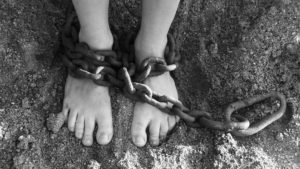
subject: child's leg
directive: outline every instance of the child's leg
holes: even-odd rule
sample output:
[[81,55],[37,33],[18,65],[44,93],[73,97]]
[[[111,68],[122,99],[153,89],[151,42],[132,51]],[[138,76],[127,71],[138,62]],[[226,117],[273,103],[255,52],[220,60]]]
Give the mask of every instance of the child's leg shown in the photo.
[[[112,129],[112,120],[110,98],[107,87],[99,86],[95,85],[91,80],[85,79],[78,79],[68,76],[65,87],[65,95],[62,112],[66,115],[68,115],[68,127],[70,131],[75,131],[75,136],[80,139],[82,139],[82,143],[87,146],[93,144],[93,133],[96,122],[98,126],[98,130],[96,136],[97,142],[100,144],[106,144],[111,140],[113,132]],[[74,5],[80,22],[81,28],[79,35],[80,41],[86,42],[92,49],[111,49],[113,42],[112,34],[111,34],[108,23],[108,8],[109,0],[90,0],[86,1],[82,0],[73,0]]]
[[[176,12],[180,0],[143,0],[142,24],[139,33],[135,42],[135,50],[138,62],[141,62],[145,58],[151,56],[164,57],[164,51],[167,41],[167,34]],[[132,136],[134,144],[138,146],[144,146],[147,139],[146,130],[147,126],[149,128],[150,136],[149,140],[152,145],[159,145],[159,140],[164,138],[169,130],[173,128],[178,118],[162,112],[158,109],[146,103],[137,102],[135,106],[134,111],[134,115],[132,127]],[[166,73],[160,76],[148,78],[144,83],[148,85],[155,91],[178,99],[178,96],[175,84],[169,73]]]

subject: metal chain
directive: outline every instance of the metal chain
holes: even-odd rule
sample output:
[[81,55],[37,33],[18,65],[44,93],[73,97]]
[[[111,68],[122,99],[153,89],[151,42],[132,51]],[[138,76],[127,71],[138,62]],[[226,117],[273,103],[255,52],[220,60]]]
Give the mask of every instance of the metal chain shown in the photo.
[[[140,65],[136,67],[133,44],[135,35],[130,35],[125,41],[125,52],[115,52],[112,50],[91,50],[87,44],[78,41],[79,22],[74,12],[67,20],[65,30],[62,37],[62,43],[64,47],[64,53],[62,57],[63,62],[68,68],[70,75],[79,78],[87,78],[92,80],[98,85],[114,87],[120,88],[124,95],[133,100],[145,102],[161,110],[166,113],[173,115],[177,115],[189,125],[193,127],[205,127],[213,129],[228,131],[237,136],[246,136],[254,134],[258,132],[281,117],[284,113],[286,109],[286,101],[284,95],[275,92],[250,98],[230,104],[225,111],[225,121],[217,121],[213,120],[211,114],[205,111],[191,110],[186,107],[177,99],[157,93],[142,82],[149,77],[161,75],[166,72],[175,70],[180,59],[179,55],[176,55],[176,50],[175,41],[172,35],[168,34],[168,39],[167,46],[165,50],[165,58],[150,57],[142,61]],[[239,109],[244,108],[270,97],[274,97],[281,101],[280,108],[274,113],[251,125],[248,119],[241,116],[234,116],[238,121],[231,120],[232,113]],[[60,123],[53,126],[57,127],[51,131],[58,131],[62,124],[60,119],[55,119]],[[114,51],[119,51],[119,46],[115,39]],[[58,115],[57,118],[67,118]]]

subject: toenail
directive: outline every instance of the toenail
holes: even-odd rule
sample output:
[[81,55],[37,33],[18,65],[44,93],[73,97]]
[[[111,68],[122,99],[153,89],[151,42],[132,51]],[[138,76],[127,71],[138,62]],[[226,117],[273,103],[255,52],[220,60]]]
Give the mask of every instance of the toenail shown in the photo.
[[159,140],[155,139],[154,139],[150,141],[151,145],[154,145],[155,146],[159,144]]
[[85,143],[89,145],[91,144],[91,139],[85,139]]
[[103,143],[107,143],[109,140],[109,138],[107,134],[101,134],[99,137],[99,142]]
[[139,146],[143,146],[145,142],[145,139],[144,138],[140,136],[138,136],[134,137],[134,140],[133,140],[136,145]]
[[159,140],[160,138],[160,141],[164,141],[166,139],[166,135],[162,135],[164,136],[160,136]]
[[83,134],[81,133],[77,133],[75,134],[76,138],[81,139]]

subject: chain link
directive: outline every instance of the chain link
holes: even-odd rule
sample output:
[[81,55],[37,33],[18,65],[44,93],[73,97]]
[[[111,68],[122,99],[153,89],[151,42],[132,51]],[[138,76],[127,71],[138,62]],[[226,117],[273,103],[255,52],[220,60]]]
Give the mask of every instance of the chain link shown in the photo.
[[247,136],[255,134],[263,129],[275,121],[282,117],[285,112],[286,108],[286,100],[284,95],[280,93],[276,92],[272,92],[270,93],[250,98],[240,101],[230,104],[225,111],[226,117],[226,121],[231,122],[232,122],[231,117],[232,113],[237,110],[243,108],[247,107],[256,103],[272,97],[275,98],[280,101],[280,106],[276,112],[267,116],[266,116],[260,120],[250,125],[250,127],[234,131],[232,131],[232,134],[238,136]]
[[[211,114],[205,111],[191,110],[186,107],[177,99],[157,93],[148,86],[142,83],[149,77],[157,76],[167,72],[175,70],[178,66],[180,55],[176,54],[176,47],[174,37],[170,34],[167,35],[168,40],[165,52],[165,58],[151,57],[145,59],[137,68],[135,61],[133,41],[136,34],[132,34],[126,38],[124,46],[125,52],[114,52],[113,50],[93,50],[86,44],[78,41],[79,23],[74,11],[68,19],[62,37],[62,43],[64,47],[64,53],[62,57],[63,62],[69,71],[70,75],[79,78],[87,78],[92,80],[98,85],[116,87],[122,90],[124,95],[133,100],[145,102],[157,108],[166,113],[179,116],[182,119],[189,125],[193,127],[205,127],[213,129],[228,131],[237,136],[248,136],[256,133],[278,119],[284,114],[286,107],[285,97],[281,94],[277,92],[250,98],[230,104],[225,111],[225,121],[217,121],[213,120]],[[251,125],[248,119],[238,115],[234,118],[238,121],[233,121],[231,117],[233,112],[251,105],[270,97],[274,97],[280,100],[281,105],[278,111]],[[119,45],[115,37],[115,44],[113,49],[119,51]],[[56,129],[61,127],[61,120],[58,120],[59,124],[51,131],[59,131]]]

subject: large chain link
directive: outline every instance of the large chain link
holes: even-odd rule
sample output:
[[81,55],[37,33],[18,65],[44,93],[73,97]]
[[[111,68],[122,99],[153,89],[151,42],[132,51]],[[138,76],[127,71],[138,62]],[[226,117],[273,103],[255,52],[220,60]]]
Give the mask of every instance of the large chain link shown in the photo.
[[[85,78],[93,80],[98,85],[116,87],[122,90],[125,96],[134,100],[145,102],[157,108],[166,113],[173,115],[177,115],[189,125],[193,127],[205,127],[213,129],[228,131],[237,136],[246,136],[254,134],[258,132],[273,122],[279,119],[284,113],[286,109],[286,101],[284,95],[277,92],[271,92],[271,93],[250,98],[230,104],[225,110],[225,121],[217,121],[213,120],[211,114],[205,111],[191,110],[186,107],[177,99],[157,93],[142,82],[149,77],[160,75],[168,71],[172,71],[177,68],[180,57],[176,53],[175,39],[168,33],[168,39],[167,46],[165,50],[165,58],[150,57],[142,61],[140,65],[136,67],[133,44],[135,35],[129,35],[124,44],[126,51],[115,53],[120,49],[116,39],[113,50],[95,50],[90,49],[88,45],[78,41],[79,24],[75,11],[67,20],[65,30],[62,37],[62,43],[64,47],[64,55],[62,55],[63,62],[68,68],[70,75],[79,78]],[[241,116],[234,116],[237,121],[233,121],[231,117],[233,112],[251,105],[271,97],[274,97],[280,101],[280,107],[276,112],[251,125],[248,119]],[[57,132],[66,118],[60,114],[53,119],[58,122],[53,125],[52,131]]]

